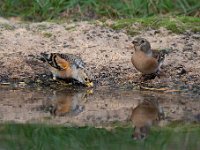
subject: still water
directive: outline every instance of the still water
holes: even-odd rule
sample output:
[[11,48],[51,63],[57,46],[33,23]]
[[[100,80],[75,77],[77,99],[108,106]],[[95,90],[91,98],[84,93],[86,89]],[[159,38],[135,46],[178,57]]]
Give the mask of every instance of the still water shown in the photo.
[[200,133],[200,127],[199,123],[200,119],[200,105],[198,96],[172,92],[171,93],[159,92],[142,91],[122,89],[112,89],[107,87],[99,89],[64,89],[60,90],[40,89],[26,89],[22,88],[16,89],[12,89],[5,87],[1,87],[0,94],[0,149],[145,149],[199,149]]

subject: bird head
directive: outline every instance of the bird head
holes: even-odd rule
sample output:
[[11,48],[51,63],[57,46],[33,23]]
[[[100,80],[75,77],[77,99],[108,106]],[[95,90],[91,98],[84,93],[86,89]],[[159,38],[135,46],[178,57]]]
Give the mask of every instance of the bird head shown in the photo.
[[132,138],[135,140],[142,140],[146,139],[147,135],[148,137],[149,131],[149,127],[148,126],[145,126],[141,127],[136,127],[135,126],[134,131],[132,135]]
[[87,86],[88,87],[93,87],[93,83],[87,74],[85,69],[79,68],[77,69],[75,69],[77,70],[72,73],[72,77],[77,80],[81,83]]
[[53,56],[53,54],[49,53],[51,54],[44,53],[40,53],[41,57],[42,55],[41,59],[44,59],[46,61],[51,61]]
[[151,52],[151,48],[150,44],[146,39],[142,38],[135,38],[132,42],[133,45],[134,43],[134,47],[136,51],[143,51],[145,53],[150,53]]

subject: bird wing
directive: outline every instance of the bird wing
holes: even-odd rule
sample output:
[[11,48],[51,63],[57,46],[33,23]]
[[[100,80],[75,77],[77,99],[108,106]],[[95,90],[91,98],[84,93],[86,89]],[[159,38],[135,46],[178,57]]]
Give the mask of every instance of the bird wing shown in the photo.
[[77,68],[86,68],[84,67],[85,65],[81,58],[72,54],[64,53],[51,53],[49,54],[45,53],[41,53],[41,57],[42,56],[40,59],[41,61],[46,62],[53,67],[59,70],[63,70],[68,68],[74,66]]
[[54,59],[55,59],[55,65],[57,69],[64,70],[69,69],[71,65],[70,66],[70,62],[62,58],[57,55]]
[[164,61],[166,52],[163,50],[154,50],[156,49],[152,50],[153,54],[153,56],[156,60],[157,58],[158,63],[163,62]]
[[60,57],[66,60],[67,60],[73,65],[78,68],[85,68],[85,65],[82,59],[79,57],[72,54],[64,53],[66,54],[59,54]]
[[165,56],[166,55],[167,55],[173,51],[173,49],[171,48],[166,48],[158,50],[153,49],[152,51],[153,53],[153,57],[157,59],[158,61],[159,62],[164,60]]
[[47,63],[51,66],[59,70],[63,70],[67,69],[71,66],[70,61],[67,60],[62,58],[58,53],[51,53],[49,54],[45,53],[41,53],[42,58],[41,56],[40,60]]

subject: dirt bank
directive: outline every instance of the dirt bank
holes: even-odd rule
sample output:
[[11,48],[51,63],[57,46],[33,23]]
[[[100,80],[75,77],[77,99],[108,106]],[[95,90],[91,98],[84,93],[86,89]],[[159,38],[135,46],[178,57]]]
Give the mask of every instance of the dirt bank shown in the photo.
[[[51,84],[50,80],[50,73],[40,61],[36,60],[29,55],[37,55],[41,52],[54,52],[71,53],[80,56],[85,61],[93,79],[96,83],[97,86],[107,85],[110,86],[122,86],[134,88],[135,83],[139,82],[140,74],[135,70],[130,61],[131,55],[133,51],[131,42],[134,37],[127,35],[125,31],[116,31],[106,27],[100,26],[94,23],[85,22],[67,23],[60,23],[62,24],[45,22],[39,23],[25,23],[9,21],[1,18],[0,23],[0,83],[22,81],[28,84],[41,83],[46,83],[42,85],[47,85]],[[172,33],[164,29],[153,30],[149,29],[148,31],[142,31],[138,36],[148,39],[151,43],[153,48],[170,48],[174,50],[166,57],[161,77],[143,83],[143,86],[160,88],[161,87],[166,87],[170,89],[188,90],[198,94],[200,93],[200,76],[200,34],[198,33],[194,34],[190,32],[179,35]]]

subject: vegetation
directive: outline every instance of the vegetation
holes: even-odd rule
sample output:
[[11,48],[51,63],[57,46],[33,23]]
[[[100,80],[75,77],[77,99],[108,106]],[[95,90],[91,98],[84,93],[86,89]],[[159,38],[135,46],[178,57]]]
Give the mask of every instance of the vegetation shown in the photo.
[[104,22],[104,25],[108,26],[116,30],[124,29],[126,30],[128,34],[133,35],[137,34],[138,32],[146,29],[147,31],[149,28],[153,29],[157,29],[160,27],[164,27],[169,30],[170,30],[175,33],[183,33],[188,30],[194,32],[200,32],[200,18],[195,17],[183,16],[174,17],[164,16],[151,16],[153,17],[143,18],[124,19],[118,19],[112,23],[106,24],[108,23]]
[[84,19],[89,18],[97,18],[101,17],[112,18],[125,18],[142,17],[151,16],[155,14],[180,14],[198,16],[200,12],[199,13],[200,7],[200,0],[31,0],[33,1],[27,0],[0,0],[0,15],[8,17],[14,16],[18,16],[22,17],[27,20],[31,20],[38,21],[58,18],[61,17],[66,18],[71,17]]
[[106,129],[101,129],[90,127],[83,127],[79,128],[73,127],[65,127],[53,126],[30,124],[25,125],[19,124],[0,124],[0,149],[14,150],[17,149],[40,149],[44,150],[46,149],[50,150],[57,149],[61,150],[68,149],[72,150],[75,149],[88,150],[101,149],[105,150],[110,149],[116,149],[114,150],[123,149],[129,150],[136,149],[153,149],[157,150],[166,149],[186,149],[195,150],[199,149],[200,145],[200,130],[199,125],[173,125],[163,128],[153,128],[148,138],[144,141],[135,141],[131,138],[132,128],[116,128],[108,132]]
[[44,35],[43,36],[47,38],[50,38],[52,35],[52,33],[46,32],[42,34]]

